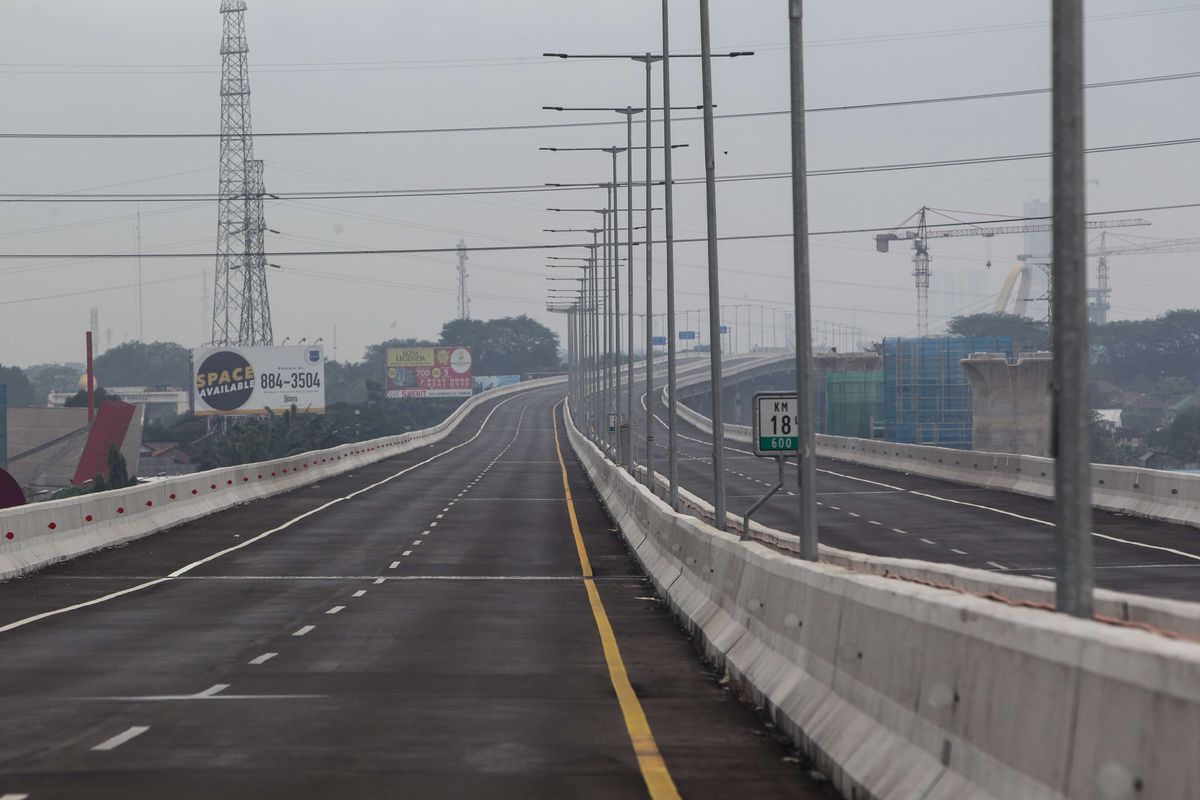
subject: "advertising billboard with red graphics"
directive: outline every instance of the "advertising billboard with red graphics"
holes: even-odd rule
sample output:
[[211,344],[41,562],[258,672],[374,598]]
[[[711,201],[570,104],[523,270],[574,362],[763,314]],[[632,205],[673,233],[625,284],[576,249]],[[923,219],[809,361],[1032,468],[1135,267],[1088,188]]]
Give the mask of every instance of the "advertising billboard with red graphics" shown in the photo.
[[419,347],[415,348],[389,348],[387,354],[387,364],[385,380],[387,398],[471,397],[473,392],[472,357],[470,347]]

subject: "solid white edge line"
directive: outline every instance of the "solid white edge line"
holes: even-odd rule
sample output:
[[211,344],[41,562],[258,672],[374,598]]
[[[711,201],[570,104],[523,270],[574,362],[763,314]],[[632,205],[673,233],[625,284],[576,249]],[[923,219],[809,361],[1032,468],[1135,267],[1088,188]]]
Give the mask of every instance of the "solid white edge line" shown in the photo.
[[132,726],[125,731],[110,738],[91,748],[94,751],[110,751],[133,739],[149,730],[149,726]]
[[[988,506],[946,498],[893,485],[819,468],[817,472],[854,481],[882,487],[907,494],[941,502],[965,506],[1051,527],[1055,527],[1055,523],[1026,516]],[[1200,561],[1200,554],[1191,553],[1173,548],[1125,539],[1107,534],[1091,531],[1092,536],[1123,544],[1170,553],[1188,559]],[[706,442],[677,432],[676,436],[710,447],[712,442]],[[725,449],[735,452],[752,455],[753,453],[726,445]],[[665,427],[666,423],[655,414],[654,418]],[[645,392],[641,401],[645,409]],[[788,465],[796,466],[789,460]],[[988,487],[972,487],[986,489]]]
[[225,549],[176,570],[166,577],[157,579],[70,606],[41,613],[0,626],[0,633],[4,633],[38,621],[107,602],[125,595],[135,593],[181,576],[197,567],[254,543],[273,534],[286,529],[298,522],[335,504],[376,488],[431,462],[449,453],[473,443],[483,432],[493,415],[500,407],[521,395],[513,394],[497,403],[485,417],[476,433],[469,439],[434,455],[428,459],[408,467],[375,483],[304,513],[272,529],[257,535],[237,545]]

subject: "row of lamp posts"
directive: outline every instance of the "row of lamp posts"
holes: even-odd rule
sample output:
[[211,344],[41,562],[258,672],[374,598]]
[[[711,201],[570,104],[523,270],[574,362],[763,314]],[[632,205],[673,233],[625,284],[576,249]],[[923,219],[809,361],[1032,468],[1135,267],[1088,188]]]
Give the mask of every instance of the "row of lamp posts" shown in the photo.
[[[709,0],[699,0],[701,53],[671,54],[669,40],[669,0],[661,0],[663,48],[661,54],[544,54],[550,57],[631,60],[644,64],[646,79],[645,105],[612,109],[548,107],[560,111],[613,111],[626,115],[627,140],[624,147],[545,149],[602,151],[612,155],[612,181],[594,185],[608,190],[608,207],[588,210],[602,214],[603,228],[590,230],[593,240],[578,291],[552,298],[552,307],[567,312],[571,408],[581,413],[584,430],[613,457],[620,453],[618,431],[631,422],[634,408],[633,307],[633,116],[645,113],[645,198],[644,207],[645,287],[646,483],[657,493],[653,407],[653,236],[652,111],[662,112],[665,216],[668,420],[668,501],[677,508],[676,352],[673,205],[670,67],[673,58],[699,58],[701,63],[707,231],[714,500],[716,527],[726,529],[724,438],[713,98]],[[1082,0],[1052,0],[1053,258],[1054,415],[1058,610],[1078,616],[1092,616],[1091,485],[1088,442],[1084,146]],[[800,400],[798,457],[799,557],[815,561],[819,557],[815,492],[816,438],[812,406],[812,303],[809,264],[802,0],[787,0],[789,20],[796,388]],[[626,371],[622,404],[619,270],[620,258],[617,155],[627,156],[625,253],[627,300]],[[652,66],[662,64],[662,107],[652,106]],[[634,459],[631,441],[621,459],[632,472]],[[718,55],[731,58],[753,53],[731,52]]]

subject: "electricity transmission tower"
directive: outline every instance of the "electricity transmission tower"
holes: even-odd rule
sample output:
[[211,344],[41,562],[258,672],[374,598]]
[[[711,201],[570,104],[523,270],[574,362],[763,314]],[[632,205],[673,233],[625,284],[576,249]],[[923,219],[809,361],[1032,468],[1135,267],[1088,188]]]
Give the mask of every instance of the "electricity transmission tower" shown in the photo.
[[460,239],[457,247],[458,261],[458,319],[470,319],[470,301],[467,286],[468,273],[466,267],[466,262],[468,258],[465,241]]
[[223,18],[219,186],[217,251],[211,343],[218,345],[269,345],[274,343],[266,279],[263,162],[254,158],[251,123],[248,47],[244,15],[246,8],[245,0],[222,0],[220,12]]

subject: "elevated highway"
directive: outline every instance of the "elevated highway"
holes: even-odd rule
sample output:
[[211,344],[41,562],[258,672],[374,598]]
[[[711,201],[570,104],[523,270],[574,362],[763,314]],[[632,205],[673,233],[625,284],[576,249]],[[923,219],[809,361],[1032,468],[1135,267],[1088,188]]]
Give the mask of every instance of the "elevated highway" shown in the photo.
[[[834,547],[872,555],[940,562],[983,570],[1045,578],[1054,577],[1053,501],[1005,491],[975,487],[925,476],[823,458],[819,460],[817,493],[821,542]],[[1098,509],[1093,524],[1097,585],[1109,589],[1189,601],[1200,601],[1200,529]],[[727,439],[725,458],[727,509],[739,513],[760,497],[777,478],[775,461],[754,456],[748,445]],[[713,491],[711,434],[679,416],[679,474],[681,486],[711,502]],[[772,528],[793,532],[798,514],[793,485],[768,502],[753,518]],[[656,468],[665,472],[667,407],[659,390],[647,397],[640,382],[635,388],[643,407],[652,402],[655,423]],[[767,357],[758,364],[743,361],[742,375],[733,370],[733,380],[778,372]],[[645,415],[635,414],[636,436],[645,447]],[[794,462],[787,474],[795,480]]]
[[826,789],[807,778],[789,748],[699,660],[688,638],[676,627],[595,497],[569,449],[560,410],[561,385],[479,403],[444,440],[142,538],[0,582],[0,798],[543,797],[827,797]]

